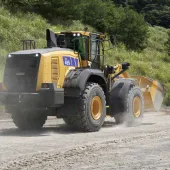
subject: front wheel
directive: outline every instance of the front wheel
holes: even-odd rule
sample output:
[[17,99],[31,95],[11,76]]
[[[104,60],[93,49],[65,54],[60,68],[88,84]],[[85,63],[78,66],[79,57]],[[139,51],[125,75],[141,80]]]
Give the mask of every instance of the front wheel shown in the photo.
[[135,86],[130,89],[126,99],[125,98],[124,104],[125,108],[123,113],[120,113],[114,116],[115,119],[117,124],[121,124],[124,123],[128,126],[132,126],[140,124],[141,121],[143,117],[144,109],[144,102],[143,95],[139,87],[138,87]]
[[[68,110],[68,114],[70,112],[74,113],[67,116],[64,120],[67,124],[77,129],[87,132],[94,132],[99,130],[102,126],[104,122],[106,115],[106,104],[105,95],[102,89],[98,84],[94,83],[88,83],[86,86],[84,91],[82,95],[79,99],[77,103],[77,107],[72,107],[72,109]],[[71,106],[71,101],[67,104]],[[67,106],[65,107],[69,108],[71,107]]]

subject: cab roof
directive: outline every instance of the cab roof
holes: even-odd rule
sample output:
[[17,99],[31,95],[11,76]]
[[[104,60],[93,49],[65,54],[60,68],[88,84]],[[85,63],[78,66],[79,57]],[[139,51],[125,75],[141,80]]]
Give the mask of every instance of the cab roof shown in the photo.
[[76,33],[77,34],[78,33],[84,36],[88,36],[88,38],[91,34],[95,34],[100,36],[100,38],[104,38],[105,37],[103,33],[97,32],[91,33],[93,32],[79,31],[65,31],[63,32],[55,32],[55,34],[67,34],[72,33],[72,34]]

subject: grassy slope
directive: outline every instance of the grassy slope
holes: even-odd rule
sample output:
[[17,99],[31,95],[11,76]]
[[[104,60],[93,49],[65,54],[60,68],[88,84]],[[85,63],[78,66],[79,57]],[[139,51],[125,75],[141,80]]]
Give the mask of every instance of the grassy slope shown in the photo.
[[[45,47],[45,32],[46,28],[50,28],[56,31],[63,30],[82,30],[84,27],[84,25],[77,21],[67,27],[62,26],[60,25],[52,26],[45,21],[42,17],[32,14],[22,14],[20,13],[14,16],[9,13],[10,12],[1,7],[0,6],[0,82],[2,78],[4,68],[5,58],[8,52],[19,50],[22,48],[21,44],[21,40],[26,39],[32,39],[36,40],[37,47]],[[125,49],[123,45],[120,45],[113,49],[106,52],[106,62],[110,64],[114,64],[126,61],[131,63],[131,69],[129,70],[131,74],[145,75],[146,76],[157,79],[164,83],[169,90],[170,88],[170,68],[170,57],[168,57],[166,53],[164,44],[167,39],[167,30],[163,28],[159,27],[150,28],[150,34],[148,47],[141,53],[134,52],[130,52]],[[170,93],[168,93],[166,101],[170,103]]]
[[163,83],[165,85],[169,92],[166,97],[165,102],[165,103],[170,105],[170,56],[168,56],[166,50],[165,45],[164,45],[167,40],[168,36],[167,34],[168,30],[164,28],[160,27],[150,27],[149,30],[149,40],[148,46],[144,51],[140,53],[131,51],[127,51],[123,46],[120,46],[108,52],[107,53],[107,62],[109,63],[113,63],[118,62],[118,63],[126,61],[131,63],[131,67],[129,71],[132,74],[139,75],[143,75],[151,78],[156,79]]
[[31,39],[36,40],[36,42],[37,48],[41,48],[45,47],[46,37],[45,38],[45,33],[47,28],[50,28],[55,31],[64,30],[77,30],[81,29],[81,31],[84,27],[84,25],[77,21],[72,23],[73,24],[69,24],[69,27],[59,25],[55,26],[51,26],[51,25],[47,23],[47,21],[40,16],[33,14],[27,14],[19,13],[14,16],[7,10],[6,10],[2,7],[0,7],[0,81],[2,81],[5,59],[6,55],[10,52],[20,50],[22,49],[22,45],[21,40],[27,39]]

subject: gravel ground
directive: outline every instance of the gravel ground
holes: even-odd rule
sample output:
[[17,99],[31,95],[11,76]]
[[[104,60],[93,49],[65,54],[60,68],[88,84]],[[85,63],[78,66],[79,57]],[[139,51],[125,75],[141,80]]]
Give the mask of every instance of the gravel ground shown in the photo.
[[28,170],[52,169],[61,170],[96,169],[106,170],[113,169],[123,169],[127,170],[134,169],[153,169],[170,170],[170,160],[169,162],[170,154],[170,129],[169,131],[170,123],[170,115],[163,112],[153,113],[149,112],[144,115],[143,123],[140,126],[128,128],[122,125],[120,126],[115,125],[113,118],[107,118],[103,127],[99,132],[93,133],[79,133],[75,131],[71,131],[60,119],[49,118],[45,126],[42,131],[28,131],[22,132],[17,129],[10,120],[0,120],[0,169],[4,170],[7,169],[17,170],[21,169]]

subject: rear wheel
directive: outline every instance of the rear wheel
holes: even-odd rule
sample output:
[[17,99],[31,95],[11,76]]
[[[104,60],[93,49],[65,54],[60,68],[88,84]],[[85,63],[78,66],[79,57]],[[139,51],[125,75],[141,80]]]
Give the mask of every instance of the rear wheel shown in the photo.
[[104,122],[106,115],[106,104],[105,97],[104,93],[102,89],[98,84],[94,83],[88,83],[82,95],[79,99],[78,101],[77,107],[73,107],[71,112],[75,112],[74,113],[67,116],[64,120],[68,125],[70,125],[75,128],[86,132],[92,132],[97,131],[100,129]]
[[37,130],[42,128],[46,121],[47,117],[48,116],[42,115],[32,115],[32,114],[27,112],[25,113],[16,112],[12,114],[12,118],[15,125],[21,130]]
[[125,99],[124,107],[125,105],[125,109],[123,113],[120,113],[114,116],[115,119],[117,124],[121,124],[124,123],[129,126],[131,126],[136,125],[140,123],[142,119],[144,110],[144,101],[142,93],[139,87],[135,87],[134,85],[129,91],[129,93],[126,100]]

